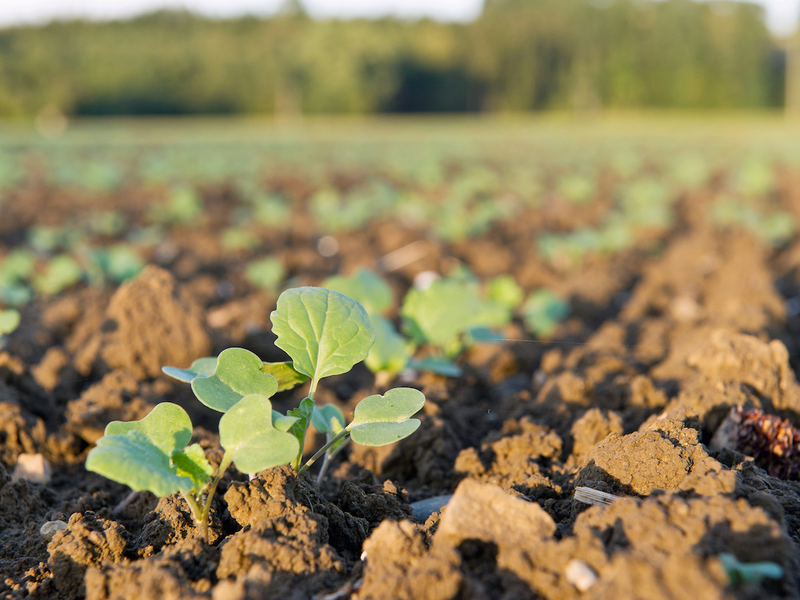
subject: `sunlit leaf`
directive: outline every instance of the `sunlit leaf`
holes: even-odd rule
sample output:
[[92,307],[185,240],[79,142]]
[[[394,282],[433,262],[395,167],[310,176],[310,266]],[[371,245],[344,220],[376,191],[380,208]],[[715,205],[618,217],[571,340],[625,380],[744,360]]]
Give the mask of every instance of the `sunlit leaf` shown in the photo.
[[143,435],[169,458],[175,450],[181,450],[188,444],[191,438],[193,428],[190,418],[184,409],[173,403],[165,402],[157,405],[147,416],[140,420],[131,422],[112,421],[105,427],[104,436],[111,436],[122,435],[134,430]]
[[207,377],[196,377],[191,381],[192,389],[199,400],[205,405],[215,410],[225,412],[249,394],[258,394],[269,397],[275,394],[278,388],[278,384],[272,375],[262,372],[263,364],[260,358],[251,352],[241,348],[230,348],[223,351],[217,359],[217,364],[213,374]]
[[375,335],[366,312],[357,302],[337,292],[320,288],[303,287],[285,290],[279,297],[276,310],[271,313],[273,331],[277,336],[276,345],[289,354],[297,371],[317,381],[323,377],[347,372],[357,363],[365,359],[374,341]]
[[224,414],[219,422],[220,443],[227,453],[230,453],[237,468],[244,473],[255,473],[264,469],[290,463],[299,453],[299,444],[294,434],[278,431],[273,425],[272,406],[268,398],[259,394],[251,394],[244,397]]
[[149,491],[159,497],[164,497],[178,491],[190,491],[194,486],[192,479],[178,475],[177,470],[171,463],[169,455],[165,454],[161,448],[151,442],[147,436],[135,429],[124,434],[114,435],[107,435],[99,439],[96,447],[89,452],[86,461],[86,468],[116,482],[124,484],[136,491]]
[[415,389],[409,388],[395,388],[390,390],[384,396],[372,395],[362,400],[356,407],[353,420],[348,427],[352,440],[359,444],[370,446],[381,446],[396,442],[412,434],[420,425],[420,420],[409,418],[421,409],[426,401],[423,393]]

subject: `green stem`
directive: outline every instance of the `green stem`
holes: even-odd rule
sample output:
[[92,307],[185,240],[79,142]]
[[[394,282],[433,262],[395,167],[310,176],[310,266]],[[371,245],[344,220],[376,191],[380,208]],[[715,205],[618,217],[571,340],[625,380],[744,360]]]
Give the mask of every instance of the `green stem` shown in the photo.
[[[328,467],[331,458],[331,454],[326,451],[323,459],[323,463],[317,476],[317,485],[321,482]],[[332,432],[328,431],[326,434],[326,445],[330,442],[332,438]]]
[[182,492],[181,494],[189,506],[193,517],[197,525],[201,525],[202,511],[195,498],[191,493]]
[[209,490],[205,501],[200,524],[202,530],[203,536],[207,544],[209,540],[208,529],[208,518],[210,509],[215,492],[219,482],[232,461],[232,458],[227,451],[224,455],[216,476]]
[[297,472],[298,477],[302,476],[316,461],[321,456],[326,453],[329,448],[349,434],[349,429],[345,428],[338,434],[332,438],[311,457]]

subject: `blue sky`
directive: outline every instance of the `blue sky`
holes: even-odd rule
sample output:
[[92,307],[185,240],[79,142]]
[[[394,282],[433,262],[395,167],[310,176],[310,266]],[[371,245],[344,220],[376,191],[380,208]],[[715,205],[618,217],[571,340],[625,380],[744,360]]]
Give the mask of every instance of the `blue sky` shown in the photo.
[[[79,16],[100,19],[125,17],[166,7],[185,8],[210,15],[229,16],[247,13],[270,14],[281,4],[281,0],[21,0],[0,0],[0,26],[21,23],[41,23],[56,18]],[[314,16],[378,16],[390,14],[406,17],[428,16],[445,20],[470,20],[479,14],[484,0],[303,0],[304,5]],[[778,35],[787,35],[795,31],[800,15],[800,0],[751,0],[766,6],[768,26]]]

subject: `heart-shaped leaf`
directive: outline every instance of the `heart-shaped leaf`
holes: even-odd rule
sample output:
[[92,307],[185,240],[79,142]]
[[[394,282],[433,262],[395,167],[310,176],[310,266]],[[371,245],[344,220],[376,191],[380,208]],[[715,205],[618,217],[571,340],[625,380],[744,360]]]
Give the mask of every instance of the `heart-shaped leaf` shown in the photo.
[[307,376],[296,371],[293,367],[291,362],[276,362],[274,363],[264,362],[262,368],[262,372],[271,374],[276,379],[278,386],[277,392],[291,389],[308,380]]
[[259,394],[251,394],[244,397],[223,415],[219,424],[220,442],[226,453],[230,454],[238,469],[244,473],[255,473],[264,469],[289,463],[299,454],[299,443],[291,433],[282,432],[273,427],[271,403],[267,397]]
[[106,427],[104,433],[105,437],[122,435],[131,431],[135,431],[145,436],[149,441],[163,452],[169,463],[169,458],[175,450],[182,450],[190,441],[193,428],[190,418],[184,409],[173,403],[165,402],[157,405],[147,416],[140,420],[131,422],[112,421]]
[[172,455],[172,461],[176,468],[179,476],[189,477],[194,484],[193,491],[197,492],[204,488],[213,475],[213,468],[206,458],[202,447],[198,444],[193,444],[182,450],[175,450]]
[[96,447],[89,452],[86,461],[86,469],[97,473],[111,480],[127,485],[135,491],[149,491],[159,497],[164,497],[179,491],[190,491],[194,486],[192,479],[178,475],[177,470],[171,463],[169,455],[165,454],[161,448],[153,443],[146,435],[135,429],[124,434],[105,436],[99,439]]
[[162,372],[167,375],[183,382],[190,383],[197,377],[201,376],[206,377],[213,375],[217,365],[217,357],[204,357],[194,360],[188,369],[182,369],[168,366],[162,367]]
[[420,426],[420,420],[408,418],[421,409],[425,402],[425,396],[420,391],[410,388],[395,388],[386,392],[385,396],[373,395],[362,400],[356,407],[353,420],[348,427],[352,440],[359,444],[369,446],[381,446],[396,442],[412,434]]
[[207,377],[195,377],[191,383],[193,392],[202,403],[210,408],[223,412],[227,411],[237,403],[245,396],[252,394],[258,394],[269,397],[275,394],[278,388],[277,382],[272,375],[262,372],[263,363],[259,357],[245,349],[239,348],[230,348],[223,351],[217,359],[217,364],[213,374]]
[[330,404],[320,407],[314,406],[312,416],[312,424],[317,431],[321,433],[326,433],[332,430],[334,420],[340,425],[339,432],[345,425],[345,419],[344,415],[340,409],[334,405]]
[[347,372],[357,363],[365,359],[374,341],[375,335],[366,311],[355,301],[337,292],[320,288],[302,287],[285,290],[279,297],[276,310],[271,313],[273,331],[277,336],[276,345],[289,354],[297,371],[311,378],[314,383],[323,377]]

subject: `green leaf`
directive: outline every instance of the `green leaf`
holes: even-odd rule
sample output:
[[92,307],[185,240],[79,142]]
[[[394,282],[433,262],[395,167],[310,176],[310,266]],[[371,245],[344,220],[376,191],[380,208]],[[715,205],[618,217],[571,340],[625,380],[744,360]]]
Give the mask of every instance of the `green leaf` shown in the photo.
[[730,580],[733,585],[737,585],[742,582],[760,583],[764,578],[775,579],[782,579],[784,576],[784,569],[779,565],[771,561],[765,561],[750,563],[742,563],[732,553],[720,553],[718,557]]
[[523,320],[527,328],[539,337],[544,338],[550,337],[555,331],[558,325],[569,313],[569,303],[553,292],[545,288],[534,291],[528,298],[522,309]]
[[387,319],[379,315],[373,315],[371,319],[376,335],[376,339],[365,362],[366,366],[374,373],[385,372],[393,374],[401,372],[406,366],[411,355],[409,344],[395,329],[393,324]]
[[12,333],[19,326],[20,320],[20,315],[18,311],[11,309],[7,310],[0,310],[0,336],[6,335]]
[[272,363],[264,362],[262,368],[262,372],[271,374],[276,379],[278,386],[277,392],[291,389],[308,380],[308,376],[298,372],[294,369],[291,362],[280,362]]
[[182,450],[175,450],[172,454],[172,461],[175,466],[179,476],[188,477],[191,479],[194,485],[193,491],[197,492],[203,489],[210,480],[213,475],[213,468],[206,458],[202,447],[198,444],[193,444]]
[[[292,426],[289,431],[298,440],[300,451],[304,448],[305,436],[312,418],[314,407],[314,402],[309,398],[305,398],[298,407],[287,412],[287,416],[295,417],[297,420]],[[298,464],[303,455],[298,454],[297,459]]]
[[447,278],[435,281],[425,290],[412,288],[406,296],[401,310],[405,329],[415,342],[426,342],[441,349],[460,347],[456,343],[460,335],[474,327],[493,327],[506,325],[510,319],[510,310],[497,302],[481,298],[477,284],[471,281]]
[[413,359],[409,361],[407,366],[412,369],[426,371],[445,376],[454,378],[462,376],[462,369],[456,365],[453,361],[445,357],[429,356],[419,360]]
[[27,250],[18,249],[13,251],[4,259],[0,265],[0,287],[4,287],[18,283],[28,278],[33,273],[36,263],[36,259],[33,253]]
[[263,363],[260,358],[251,352],[241,348],[230,348],[223,351],[217,359],[217,364],[213,374],[207,377],[196,377],[191,381],[192,389],[200,402],[212,409],[224,412],[228,410],[246,396],[252,394],[258,394],[269,397],[275,394],[278,388],[277,382],[272,375],[262,372]]
[[311,421],[312,424],[317,431],[321,433],[333,432],[334,421],[339,424],[339,432],[345,425],[345,419],[344,415],[340,409],[334,405],[329,404],[322,407],[314,406]]
[[169,458],[175,450],[182,450],[190,441],[193,429],[191,421],[185,410],[176,404],[165,402],[157,405],[147,416],[140,420],[131,422],[112,421],[105,427],[104,436],[111,436],[123,435],[131,431],[135,431],[141,434],[163,452],[165,456]]
[[415,389],[409,388],[395,388],[388,391],[384,396],[372,395],[362,400],[356,407],[353,420],[348,427],[352,440],[357,443],[368,446],[381,446],[396,442],[412,434],[420,426],[420,420],[408,418],[421,409],[426,401],[423,393]]
[[245,269],[245,276],[250,283],[260,288],[268,293],[274,293],[286,277],[286,270],[281,260],[276,257],[268,257],[263,259],[249,262]]
[[284,416],[279,411],[274,410],[272,411],[273,417],[273,426],[278,430],[283,432],[287,432],[298,420],[298,418],[291,416]]
[[197,377],[207,377],[213,375],[217,365],[217,357],[205,357],[194,360],[188,369],[182,369],[168,366],[162,367],[162,372],[167,375],[183,382],[190,383]]
[[520,305],[524,298],[524,292],[512,275],[504,274],[496,277],[489,282],[488,287],[488,294],[489,298],[512,310]]
[[382,313],[391,307],[393,299],[393,294],[391,289],[384,279],[368,269],[358,268],[355,273],[348,277],[339,275],[327,278],[323,283],[322,287],[339,292],[361,304],[369,314],[374,315]]
[[170,462],[170,457],[158,446],[152,443],[148,437],[139,431],[131,430],[124,434],[103,436],[99,439],[95,448],[88,453],[85,466],[87,470],[95,472],[113,481],[127,485],[135,491],[149,491],[159,497],[164,497],[179,491],[190,491],[194,485],[191,478],[178,475],[177,470]]
[[79,264],[71,257],[65,254],[54,257],[50,260],[43,274],[34,277],[33,286],[38,292],[48,295],[56,294],[78,282],[82,278],[83,272]]
[[271,401],[261,394],[251,394],[244,397],[223,415],[219,424],[220,442],[226,453],[230,453],[238,469],[244,473],[255,473],[264,469],[289,463],[299,454],[299,443],[291,433],[281,432],[273,426]]
[[344,373],[350,370],[353,365],[365,359],[374,341],[375,334],[365,310],[356,302],[337,292],[320,288],[302,287],[283,291],[277,302],[277,309],[271,313],[273,331],[277,336],[276,345],[289,354],[297,371],[311,378],[315,382],[326,376]]

